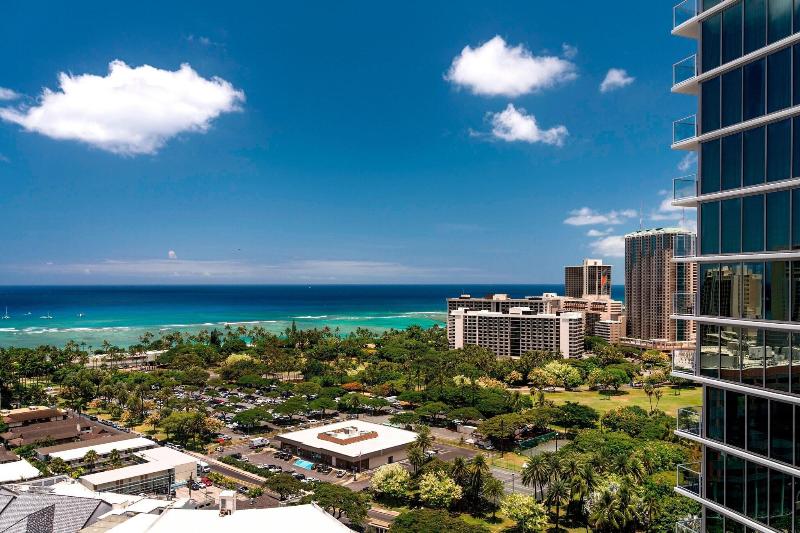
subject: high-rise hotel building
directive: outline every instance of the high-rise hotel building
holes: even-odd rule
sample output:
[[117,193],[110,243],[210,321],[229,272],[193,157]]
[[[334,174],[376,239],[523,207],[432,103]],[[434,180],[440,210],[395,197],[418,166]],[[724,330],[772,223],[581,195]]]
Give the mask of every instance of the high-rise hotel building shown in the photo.
[[611,265],[604,265],[601,259],[585,259],[581,265],[565,267],[565,295],[572,298],[595,299],[611,299]]
[[698,175],[674,180],[675,205],[698,207],[698,245],[694,257],[676,257],[675,262],[698,262],[698,290],[690,297],[675,295],[673,318],[697,322],[698,347],[693,353],[674,351],[673,373],[703,385],[703,407],[679,410],[677,434],[702,444],[700,462],[679,466],[676,491],[702,504],[702,517],[683,521],[676,526],[677,531],[745,532],[800,532],[800,0],[687,0],[674,7],[673,34],[697,40],[699,52],[673,65],[673,92],[697,96],[698,114],[674,122],[672,148],[698,153]]
[[694,327],[692,321],[676,320],[671,317],[672,302],[675,294],[694,295],[696,274],[694,263],[677,263],[673,261],[674,257],[691,255],[695,240],[695,234],[682,228],[657,228],[625,234],[625,268],[626,344],[634,344],[635,340],[652,342],[654,347],[665,349],[688,346],[694,339]]

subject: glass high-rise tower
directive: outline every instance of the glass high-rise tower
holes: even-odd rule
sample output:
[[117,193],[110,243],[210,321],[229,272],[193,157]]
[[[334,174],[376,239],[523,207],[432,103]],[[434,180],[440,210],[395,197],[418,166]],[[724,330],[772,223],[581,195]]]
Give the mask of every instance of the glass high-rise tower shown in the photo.
[[697,40],[697,53],[673,65],[673,92],[698,96],[698,114],[674,122],[672,149],[697,151],[698,174],[674,180],[675,205],[698,207],[698,243],[694,254],[674,261],[698,262],[698,290],[688,306],[684,295],[676,295],[673,317],[697,321],[697,349],[692,353],[678,351],[674,354],[673,373],[703,385],[703,405],[679,411],[677,434],[701,444],[700,462],[679,466],[676,491],[702,504],[702,518],[677,524],[677,531],[749,532],[800,532],[800,0],[686,0],[675,7],[672,34]]

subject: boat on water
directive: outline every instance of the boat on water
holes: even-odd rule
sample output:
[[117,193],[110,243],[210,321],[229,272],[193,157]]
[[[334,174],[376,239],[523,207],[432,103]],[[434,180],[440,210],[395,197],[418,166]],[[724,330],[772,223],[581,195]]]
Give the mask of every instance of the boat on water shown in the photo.
[[86,315],[82,312],[80,314],[79,312],[77,316],[78,318],[82,318]]
[[38,318],[43,319],[53,319],[53,315],[52,317],[48,311],[47,314]]
[[6,305],[5,310],[5,312],[3,316],[0,318],[5,319],[9,319],[11,318],[9,314],[8,313],[8,309]]

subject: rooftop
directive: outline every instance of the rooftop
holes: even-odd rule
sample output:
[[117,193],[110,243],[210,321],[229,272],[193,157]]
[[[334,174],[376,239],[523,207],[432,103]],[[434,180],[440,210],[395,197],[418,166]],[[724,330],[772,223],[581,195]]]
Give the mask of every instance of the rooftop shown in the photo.
[[224,516],[217,510],[200,510],[168,509],[162,515],[140,514],[109,530],[114,533],[137,533],[142,531],[170,533],[188,531],[260,531],[267,532],[312,531],[316,533],[347,532],[351,530],[315,504],[260,509],[243,509]]
[[26,460],[21,460],[17,461],[0,464],[0,483],[25,480],[35,478],[41,475],[38,469],[33,466]]
[[625,235],[625,238],[632,237],[648,236],[652,235],[671,234],[694,234],[694,232],[683,228],[673,227],[667,228],[653,228],[644,230],[640,230],[629,233]]
[[[387,449],[410,444],[415,441],[417,435],[413,432],[359,420],[350,420],[322,426],[278,435],[277,438],[282,441],[291,441],[305,446],[327,451],[354,458],[363,455],[373,454]],[[352,436],[359,435],[362,437],[341,439],[331,438],[331,434],[343,435],[345,430]]]
[[109,454],[114,449],[123,452],[157,446],[154,441],[141,437],[134,437],[126,440],[106,442],[95,444],[84,445],[81,447],[68,449],[49,453],[50,458],[60,458],[67,462],[82,459],[89,450],[95,450],[96,453],[101,456]]
[[6,423],[19,422],[59,416],[64,416],[64,412],[58,409],[42,406],[32,406],[28,407],[10,410],[4,410],[0,411],[0,415]]
[[[41,456],[48,455],[57,452],[85,448],[88,446],[86,441],[80,441],[76,442],[72,442],[59,445],[50,446],[36,449]],[[90,446],[97,446],[105,443],[125,441],[134,438],[130,434],[124,433],[119,433],[117,434],[109,434],[103,435],[91,440]]]

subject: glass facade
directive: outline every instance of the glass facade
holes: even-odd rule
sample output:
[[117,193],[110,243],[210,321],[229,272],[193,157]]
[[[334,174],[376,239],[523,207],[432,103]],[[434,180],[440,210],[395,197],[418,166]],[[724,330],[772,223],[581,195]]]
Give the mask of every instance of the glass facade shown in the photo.
[[[800,97],[800,40],[791,37],[800,32],[800,0],[744,0],[736,1],[700,0],[699,31],[691,35],[698,40],[698,136],[698,254],[705,257],[697,266],[695,379],[703,386],[702,452],[699,483],[693,488],[704,502],[701,531],[750,533],[743,520],[749,519],[771,531],[800,533],[800,474],[800,422],[800,186],[789,181],[800,179]],[[749,120],[746,128],[736,127]]]

